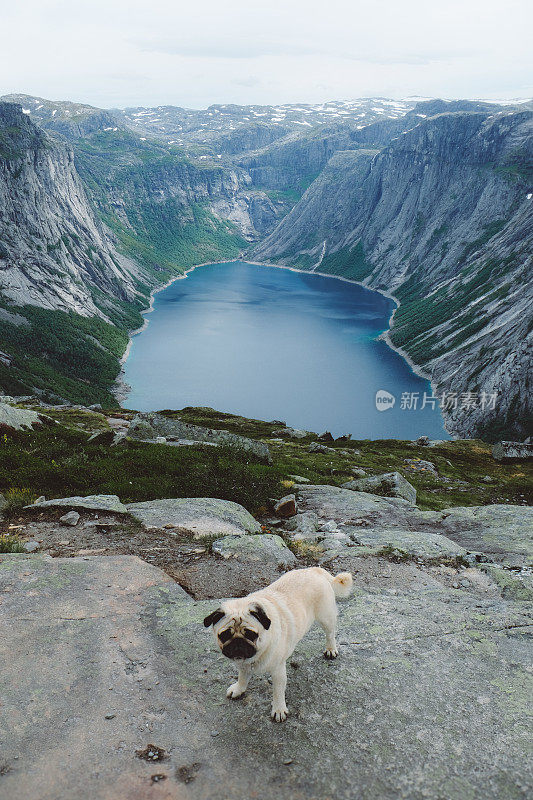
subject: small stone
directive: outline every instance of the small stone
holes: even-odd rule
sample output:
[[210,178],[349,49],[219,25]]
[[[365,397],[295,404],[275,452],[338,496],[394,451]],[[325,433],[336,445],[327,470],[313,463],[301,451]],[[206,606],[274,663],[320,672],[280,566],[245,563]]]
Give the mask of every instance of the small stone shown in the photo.
[[60,517],[60,522],[67,525],[72,526],[76,526],[80,519],[80,514],[73,510]]
[[429,444],[429,437],[427,436],[421,436],[416,439],[416,444],[420,446],[428,446]]
[[31,540],[25,543],[24,544],[24,550],[29,553],[34,552],[40,548],[40,544],[37,540]]
[[116,715],[113,713],[108,713],[103,717],[107,720],[110,720],[114,718],[115,718]]
[[166,444],[167,440],[167,438],[163,436],[156,436],[155,441],[155,443],[160,444]]
[[291,494],[284,497],[275,505],[274,510],[275,513],[278,517],[287,518],[291,517],[297,514],[297,506],[295,494]]
[[285,765],[289,765],[293,763],[293,759],[292,758],[288,758],[283,761],[284,766]]
[[355,467],[351,469],[351,473],[357,478],[361,478],[366,476],[366,471],[361,468]]

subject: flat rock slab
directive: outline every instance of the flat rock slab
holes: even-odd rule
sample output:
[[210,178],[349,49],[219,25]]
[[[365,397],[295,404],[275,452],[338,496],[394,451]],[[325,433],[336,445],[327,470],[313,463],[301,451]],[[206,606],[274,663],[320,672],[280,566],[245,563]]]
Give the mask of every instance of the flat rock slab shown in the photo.
[[533,507],[497,504],[488,506],[472,507],[461,507],[446,509],[442,512],[443,518],[439,526],[443,533],[466,548],[482,552],[496,561],[511,566],[519,566],[533,563]]
[[273,534],[260,534],[253,536],[229,536],[216,540],[212,546],[212,552],[226,559],[234,558],[241,562],[259,562],[285,568],[296,566],[296,557],[287,546],[281,537]]
[[[193,602],[161,571],[131,556],[54,559],[32,556],[0,557],[2,704],[0,708],[1,773],[0,798],[120,800],[246,798],[261,800],[354,800],[355,796],[371,800],[524,800],[533,792],[527,715],[531,686],[529,635],[533,629],[527,604],[473,597],[459,591],[431,588],[412,591],[360,591],[340,605],[340,658],[330,663],[322,659],[323,633],[314,627],[290,658],[287,702],[292,715],[282,726],[269,722],[270,686],[266,678],[253,677],[248,694],[239,702],[226,700],[225,690],[233,678],[234,666],[222,657],[201,622],[217,601]],[[165,750],[166,758],[153,764],[136,756],[149,744]],[[152,775],[166,776],[154,783]]]
[[47,508],[62,507],[73,508],[80,508],[92,511],[101,511],[117,513],[128,513],[128,509],[120,500],[117,495],[93,495],[84,497],[78,496],[41,501],[25,507],[26,509],[37,510]]
[[299,497],[301,510],[310,510],[316,512],[321,519],[330,519],[348,524],[356,524],[363,523],[373,527],[389,527],[415,528],[430,520],[437,523],[441,517],[435,512],[423,512],[414,507],[405,499],[396,497],[382,497],[366,492],[324,485],[299,486]]
[[168,525],[190,533],[197,538],[214,535],[237,535],[257,533],[261,530],[259,523],[240,505],[231,501],[209,498],[180,498],[176,499],[165,499],[128,504],[127,511],[147,528],[153,527],[160,528]]
[[377,530],[342,527],[342,531],[350,538],[352,544],[348,547],[341,546],[342,553],[356,555],[385,555],[400,560],[411,558],[421,558],[425,563],[440,562],[462,564],[468,552],[454,541],[444,536],[423,531],[407,531],[395,529],[385,530]]
[[435,534],[444,536],[469,552],[481,552],[488,558],[508,566],[522,566],[531,562],[533,558],[533,507],[513,505],[495,505],[451,508],[440,511],[421,511],[399,498],[387,498],[348,489],[322,485],[299,486],[299,505],[301,512],[311,511],[317,514],[319,520],[332,520],[348,527],[340,529],[347,532],[351,525],[376,531],[385,531],[395,528],[413,532]]

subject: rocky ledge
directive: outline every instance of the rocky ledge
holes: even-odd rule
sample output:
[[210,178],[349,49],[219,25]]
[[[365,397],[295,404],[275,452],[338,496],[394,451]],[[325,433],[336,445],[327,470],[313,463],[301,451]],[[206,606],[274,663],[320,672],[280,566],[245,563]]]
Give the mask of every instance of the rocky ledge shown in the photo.
[[447,588],[434,577],[405,566],[380,564],[372,585],[357,575],[354,595],[340,606],[339,660],[327,663],[322,657],[321,631],[313,628],[290,659],[287,699],[292,713],[281,729],[268,720],[269,686],[266,678],[255,678],[242,701],[227,701],[224,690],[232,679],[233,666],[219,656],[201,622],[214,601],[194,601],[164,573],[133,556],[58,558],[9,555],[0,559],[2,690],[0,796],[69,800],[83,796],[99,798],[212,798],[214,789],[229,800],[246,797],[295,799],[354,798],[354,787],[365,800],[428,798],[454,800],[513,800],[530,796],[533,778],[527,756],[531,608],[524,603]]

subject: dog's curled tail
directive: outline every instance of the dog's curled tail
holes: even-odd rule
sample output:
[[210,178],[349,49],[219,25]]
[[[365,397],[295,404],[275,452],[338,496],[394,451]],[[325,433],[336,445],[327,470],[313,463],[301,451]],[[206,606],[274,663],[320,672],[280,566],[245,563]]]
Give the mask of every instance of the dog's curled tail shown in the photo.
[[353,582],[352,574],[348,572],[344,572],[332,577],[332,587],[337,598],[343,598],[348,597],[352,590]]

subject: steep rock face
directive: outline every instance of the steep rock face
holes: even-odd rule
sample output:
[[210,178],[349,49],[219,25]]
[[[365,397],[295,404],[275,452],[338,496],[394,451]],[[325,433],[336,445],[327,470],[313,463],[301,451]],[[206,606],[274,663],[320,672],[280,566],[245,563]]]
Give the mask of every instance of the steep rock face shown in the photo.
[[170,204],[176,226],[183,225],[192,220],[192,208],[199,203],[221,221],[230,221],[245,240],[253,241],[270,230],[277,223],[279,216],[277,207],[267,195],[254,189],[251,179],[243,169],[228,167],[224,168],[211,162],[203,165],[179,157],[172,159],[162,158],[151,164],[122,165],[106,180],[105,193],[105,203],[112,206],[115,214],[128,226],[137,229],[143,226],[142,217],[145,212],[152,210],[152,214]]
[[[254,249],[253,256],[259,260],[281,261],[364,281],[370,287],[395,292],[402,304],[396,313],[390,338],[430,374],[437,392],[455,393],[459,401],[456,408],[452,397],[445,413],[450,431],[460,435],[495,435],[502,430],[524,435],[530,410],[531,360],[528,351],[531,344],[530,324],[533,210],[530,167],[533,157],[533,115],[528,110],[496,113],[447,113],[419,121],[412,129],[398,135],[380,152],[360,150],[335,154],[317,180],[269,237]],[[469,391],[479,396],[464,407],[460,397]],[[496,396],[481,407],[481,394]]]
[[14,304],[29,304],[44,308],[71,311],[87,316],[105,313],[95,305],[92,291],[96,289],[102,293],[101,309],[112,304],[113,300],[131,300],[135,298],[133,278],[135,267],[116,252],[90,207],[84,189],[74,168],[72,151],[62,143],[54,140],[35,127],[17,105],[0,103],[0,293]]

